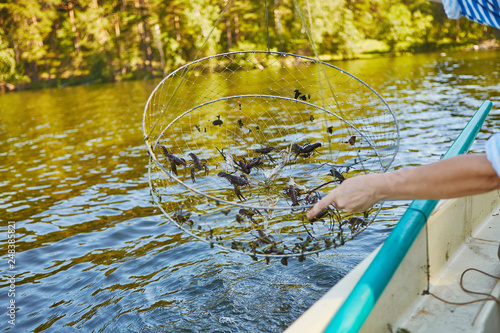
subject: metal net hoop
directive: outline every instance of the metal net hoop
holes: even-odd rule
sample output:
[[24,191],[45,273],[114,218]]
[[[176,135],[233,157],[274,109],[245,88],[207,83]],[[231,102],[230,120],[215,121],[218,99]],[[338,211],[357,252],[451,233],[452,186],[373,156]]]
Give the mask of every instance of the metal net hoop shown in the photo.
[[[151,157],[149,166],[150,184],[154,200],[169,219],[197,238],[233,251],[262,255],[283,257],[313,253],[342,244],[367,228],[383,206],[378,204],[368,212],[364,212],[358,226],[348,230],[341,225],[356,218],[355,214],[343,214],[337,211],[321,226],[305,227],[304,212],[313,202],[311,190],[327,192],[352,175],[386,171],[395,158],[399,145],[399,130],[394,114],[382,97],[363,81],[335,66],[312,58],[288,53],[265,51],[242,51],[214,55],[188,63],[165,77],[156,87],[148,99],[143,116],[143,135]],[[249,183],[238,187],[228,180],[230,176],[242,177]],[[262,242],[263,233],[276,240],[279,249],[269,250],[271,242]],[[290,187],[300,195],[309,197],[295,200],[291,197]],[[246,174],[245,165],[255,160],[258,164]],[[203,163],[204,170],[196,168],[194,156]],[[298,240],[308,245],[292,248]],[[259,153],[263,148],[273,148],[268,154]],[[254,212],[249,216],[242,216],[241,211]],[[317,145],[311,152],[305,151],[312,145]]]

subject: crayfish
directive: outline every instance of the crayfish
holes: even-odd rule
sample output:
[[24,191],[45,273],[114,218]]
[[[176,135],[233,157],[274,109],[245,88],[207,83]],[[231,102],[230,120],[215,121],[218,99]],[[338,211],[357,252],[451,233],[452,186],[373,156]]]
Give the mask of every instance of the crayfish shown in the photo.
[[330,171],[330,175],[334,177],[335,179],[336,180],[341,184],[345,179],[344,175],[335,169],[333,167]]
[[213,121],[213,123],[212,121],[213,125],[218,126],[220,127],[223,123],[224,122],[220,119],[220,115],[217,115],[217,117],[218,119]]
[[209,174],[208,173],[209,171],[205,161],[202,163],[197,156],[193,153],[189,153],[188,155],[192,158],[194,167],[192,168],[191,169],[191,177],[194,184],[195,182],[195,169],[200,170],[205,170],[205,176]]
[[310,144],[304,147],[301,146],[296,143],[292,145],[292,151],[297,155],[294,157],[300,156],[304,157],[308,157],[318,148],[322,146],[322,144],[320,143],[316,143]]
[[162,149],[164,155],[170,163],[172,172],[177,176],[178,175],[177,170],[177,166],[182,165],[186,166],[187,165],[186,161],[182,158],[180,158],[170,153],[165,146],[161,145],[157,146]]
[[277,150],[277,148],[273,147],[267,147],[263,148],[255,149],[254,152],[257,153],[266,155],[272,163],[274,163],[274,159],[268,154],[271,152],[275,150]]
[[260,158],[256,157],[258,158],[254,158],[249,162],[247,163],[245,158],[242,158],[242,161],[239,161],[235,162],[236,165],[240,167],[241,171],[242,171],[247,174],[250,174],[252,168],[256,167],[262,164],[261,158]]
[[257,209],[251,209],[253,210],[242,208],[239,211],[239,215],[241,216],[245,216],[252,222],[256,224],[258,223],[253,219],[253,216],[257,214],[262,215]]
[[245,186],[250,185],[250,184],[247,178],[243,175],[237,176],[222,171],[218,173],[218,176],[221,177],[225,178],[233,185],[235,193],[240,200],[245,200],[239,189],[239,186]]
[[292,185],[290,185],[284,189],[285,194],[289,196],[292,202],[292,206],[298,206],[299,204],[298,196],[301,194],[299,189],[296,188]]
[[180,225],[187,223],[191,226],[195,223],[190,219],[191,213],[188,211],[184,211],[181,209],[175,211],[172,217],[172,219]]

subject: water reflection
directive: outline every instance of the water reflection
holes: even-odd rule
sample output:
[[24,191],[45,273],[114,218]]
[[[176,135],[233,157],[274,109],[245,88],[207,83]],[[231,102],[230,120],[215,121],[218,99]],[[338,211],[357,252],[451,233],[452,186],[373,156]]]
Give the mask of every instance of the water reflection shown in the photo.
[[[291,259],[286,267],[274,260],[269,264],[209,247],[168,224],[150,200],[146,167],[148,160],[141,134],[142,109],[155,83],[138,81],[113,84],[14,93],[0,96],[0,185],[0,212],[3,222],[0,228],[5,236],[8,221],[16,221],[16,267],[18,272],[16,283],[16,332],[49,331],[143,331],[147,332],[168,331],[276,332],[284,329],[331,286],[383,241],[404,210],[406,202],[390,203],[383,208],[374,224],[354,240],[340,248],[300,262]],[[401,148],[392,167],[400,168],[438,160],[484,99],[491,100],[495,104],[471,150],[482,153],[485,140],[499,128],[499,52],[491,51],[461,54],[432,55],[352,61],[334,64],[363,79],[384,97],[398,117],[401,131]],[[6,272],[7,258],[4,254],[2,258],[2,292],[7,288]],[[10,302],[5,291],[0,296],[1,305]],[[3,320],[2,331],[13,331]],[[1,248],[6,254],[7,244],[4,237]]]

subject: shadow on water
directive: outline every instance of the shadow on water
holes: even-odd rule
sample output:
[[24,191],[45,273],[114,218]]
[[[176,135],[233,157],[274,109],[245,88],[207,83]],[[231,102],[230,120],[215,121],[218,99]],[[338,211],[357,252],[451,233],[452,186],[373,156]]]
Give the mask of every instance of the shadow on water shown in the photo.
[[[340,248],[311,257],[301,263],[294,259],[284,266],[277,261],[254,261],[249,257],[221,251],[193,239],[168,223],[151,202],[147,180],[147,156],[141,133],[142,109],[156,82],[140,81],[112,84],[19,92],[0,96],[0,185],[1,234],[7,235],[8,221],[16,222],[15,284],[16,328],[2,320],[2,331],[31,332],[52,331],[231,332],[279,332],[286,328],[308,307],[383,241],[405,209],[407,202],[386,203],[377,221],[355,239]],[[471,150],[482,153],[485,141],[497,127],[499,117],[499,52],[490,51],[442,55],[437,54],[340,62],[335,65],[361,78],[383,96],[396,114],[401,127],[401,148],[393,165],[395,169],[436,161],[484,100],[490,99],[495,105]],[[9,256],[3,255],[0,304],[9,305],[7,272]],[[7,253],[7,241],[5,236],[1,242],[3,254]]]

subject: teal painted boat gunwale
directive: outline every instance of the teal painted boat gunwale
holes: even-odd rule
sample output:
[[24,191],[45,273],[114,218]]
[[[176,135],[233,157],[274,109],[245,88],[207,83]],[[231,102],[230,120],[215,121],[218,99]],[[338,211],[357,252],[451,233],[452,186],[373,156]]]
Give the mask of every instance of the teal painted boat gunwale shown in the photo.
[[[425,224],[438,202],[437,200],[414,200],[409,206],[386,240],[373,260],[356,285],[325,329],[324,333],[351,332],[358,332],[367,318],[382,293]],[[491,101],[485,101],[470,120],[442,158],[448,158],[465,153],[470,147],[492,107]]]

